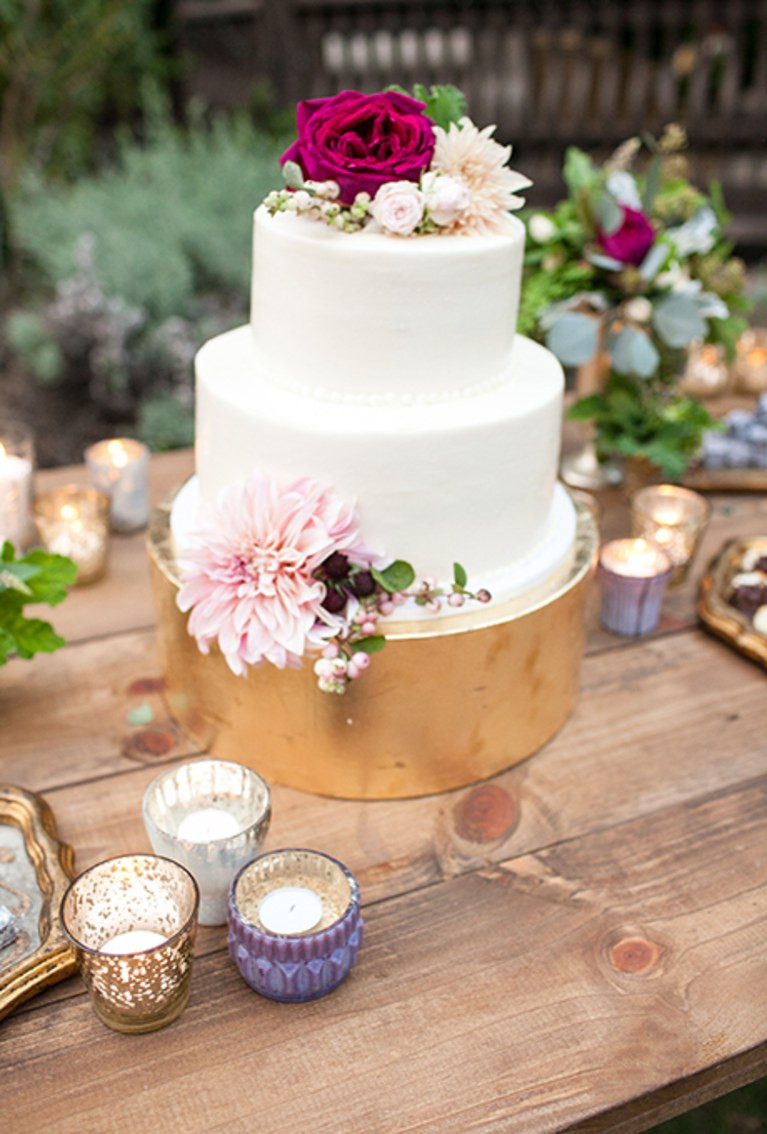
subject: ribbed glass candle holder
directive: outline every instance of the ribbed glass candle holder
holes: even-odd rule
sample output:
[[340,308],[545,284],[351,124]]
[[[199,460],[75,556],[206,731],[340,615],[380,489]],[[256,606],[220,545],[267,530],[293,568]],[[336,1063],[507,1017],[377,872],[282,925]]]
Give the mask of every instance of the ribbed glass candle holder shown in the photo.
[[88,869],[70,884],[61,905],[61,921],[64,932],[74,946],[80,973],[89,991],[96,1014],[109,1028],[129,1034],[153,1031],[174,1021],[186,1006],[189,997],[199,892],[193,878],[182,865],[157,856],[136,854],[111,858]]
[[229,887],[236,872],[259,853],[268,832],[271,815],[270,788],[257,773],[236,762],[205,759],[180,765],[162,774],[150,784],[144,796],[143,811],[145,826],[154,850],[181,863],[194,875],[200,890],[199,923],[203,925],[226,924]]
[[229,953],[247,984],[265,997],[281,1001],[306,1001],[326,995],[343,981],[355,963],[363,932],[358,883],[346,866],[323,853],[303,849],[286,849],[263,855],[243,867],[232,883],[229,900]]

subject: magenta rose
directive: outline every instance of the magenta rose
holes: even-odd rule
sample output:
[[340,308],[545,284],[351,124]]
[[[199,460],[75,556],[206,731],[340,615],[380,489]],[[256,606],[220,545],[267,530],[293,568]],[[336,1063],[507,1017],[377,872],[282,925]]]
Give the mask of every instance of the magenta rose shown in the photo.
[[640,265],[654,240],[655,234],[649,219],[641,212],[622,205],[623,215],[623,222],[617,230],[609,235],[599,230],[597,236],[599,243],[606,253],[622,263]]
[[335,180],[340,188],[340,202],[350,205],[358,192],[366,191],[372,198],[383,183],[394,181],[418,181],[422,172],[430,165],[435,143],[432,121],[423,112],[426,104],[396,92],[385,92],[369,95],[348,89],[332,97],[306,100],[298,104],[297,113],[298,138],[281,157],[280,162],[293,161],[300,166],[306,178],[319,181]]

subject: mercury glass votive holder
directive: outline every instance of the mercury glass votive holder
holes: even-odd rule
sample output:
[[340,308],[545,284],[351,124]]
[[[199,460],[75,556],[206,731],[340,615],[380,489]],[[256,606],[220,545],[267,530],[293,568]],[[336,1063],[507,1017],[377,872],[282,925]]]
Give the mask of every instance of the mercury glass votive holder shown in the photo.
[[733,370],[736,388],[740,392],[748,394],[760,394],[767,391],[767,328],[749,328],[740,336],[736,345],[736,356]]
[[672,564],[671,583],[680,583],[686,578],[708,523],[710,512],[709,502],[702,495],[677,485],[664,484],[646,486],[633,494],[630,499],[631,523],[632,535],[653,541],[666,553]]
[[90,868],[72,882],[63,897],[60,914],[62,928],[75,949],[79,971],[90,994],[96,1015],[106,1026],[123,1033],[141,1033],[156,1030],[174,1021],[185,1008],[189,998],[198,905],[198,888],[193,878],[181,864],[154,855],[136,854],[112,858]]
[[267,998],[287,1002],[300,1002],[320,998],[339,986],[355,963],[363,934],[359,885],[347,867],[328,855],[307,849],[284,849],[266,854],[245,865],[236,876],[230,889],[228,946],[231,957],[248,986]]
[[110,501],[110,527],[114,532],[128,533],[146,527],[150,513],[149,476],[150,455],[147,446],[137,440],[129,438],[114,438],[97,442],[87,448],[84,455],[87,468],[93,485],[108,496]]
[[76,485],[69,485],[37,495],[33,504],[34,517],[40,542],[46,550],[68,557],[77,565],[76,585],[94,582],[104,574],[107,558],[109,500],[103,493],[91,488],[82,488]]
[[222,925],[226,923],[228,891],[234,875],[260,852],[269,828],[271,816],[271,794],[268,785],[256,772],[236,762],[203,758],[177,766],[157,777],[147,788],[143,802],[144,823],[153,849],[181,863],[195,876],[200,892],[199,924]]
[[657,626],[664,592],[672,571],[671,563],[666,553],[646,539],[618,539],[605,544],[601,550],[597,567],[601,598],[601,620],[604,627],[615,634],[639,637],[651,632]]

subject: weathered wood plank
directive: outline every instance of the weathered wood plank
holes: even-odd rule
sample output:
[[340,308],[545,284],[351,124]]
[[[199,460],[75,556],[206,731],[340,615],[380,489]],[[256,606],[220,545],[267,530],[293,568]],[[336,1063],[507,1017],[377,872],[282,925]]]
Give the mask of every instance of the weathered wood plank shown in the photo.
[[749,1076],[767,1069],[764,1021],[767,1009],[761,945],[767,925],[767,858],[763,855],[767,777],[744,788],[673,808],[366,909],[367,937],[357,969],[330,998],[302,1006],[273,1005],[248,991],[223,951],[197,960],[191,1006],[172,1028],[134,1041],[117,1036],[96,1022],[84,994],[52,1007],[11,1017],[5,1024],[15,1067],[3,1069],[0,1085],[11,1130],[33,1111],[40,1128],[55,1134],[106,1129],[121,1134],[161,1114],[165,1125],[208,1132],[257,1127],[266,1134],[306,1128],[336,1134],[364,1129],[443,1134],[521,1130],[528,1134],[570,1130],[641,1129],[670,1113],[665,1085],[723,1064],[730,1084],[729,1061],[746,1061]]

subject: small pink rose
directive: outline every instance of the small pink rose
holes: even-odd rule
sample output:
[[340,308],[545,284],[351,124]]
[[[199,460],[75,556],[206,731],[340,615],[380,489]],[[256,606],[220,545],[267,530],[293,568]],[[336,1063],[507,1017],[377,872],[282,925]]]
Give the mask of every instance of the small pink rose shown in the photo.
[[450,225],[469,210],[471,205],[471,193],[466,184],[459,178],[434,172],[428,172],[422,177],[421,184],[425,205],[429,218],[440,227]]
[[383,229],[396,235],[405,236],[411,235],[422,219],[424,211],[423,197],[417,186],[411,181],[398,181],[385,184],[378,190],[370,210],[373,217]]

